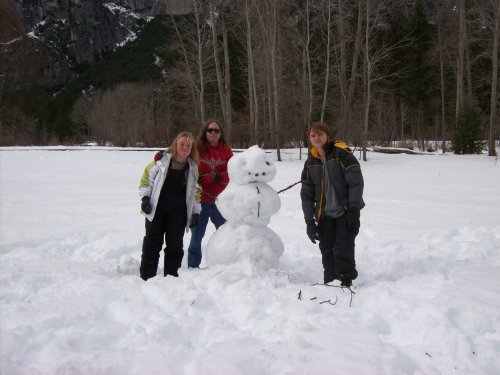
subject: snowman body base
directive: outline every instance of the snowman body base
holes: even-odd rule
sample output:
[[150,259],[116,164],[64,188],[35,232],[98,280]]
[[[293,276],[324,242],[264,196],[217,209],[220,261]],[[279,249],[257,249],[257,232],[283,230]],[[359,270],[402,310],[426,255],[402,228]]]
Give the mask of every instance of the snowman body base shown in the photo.
[[279,236],[272,230],[266,226],[239,225],[235,226],[230,222],[226,222],[212,236],[208,244],[206,258],[208,264],[232,265],[243,262],[248,262],[253,272],[265,271],[278,268],[280,258],[284,251],[284,246]]

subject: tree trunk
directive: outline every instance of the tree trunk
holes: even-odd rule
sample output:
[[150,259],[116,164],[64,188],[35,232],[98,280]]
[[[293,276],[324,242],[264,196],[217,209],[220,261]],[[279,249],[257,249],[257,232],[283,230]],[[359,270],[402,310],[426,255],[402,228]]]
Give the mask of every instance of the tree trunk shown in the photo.
[[496,122],[497,110],[497,99],[498,59],[498,50],[500,22],[500,5],[498,0],[494,0],[492,1],[494,12],[494,26],[492,60],[492,70],[491,93],[491,103],[489,131],[488,144],[488,156],[496,156],[495,141]]
[[223,39],[224,61],[224,78],[225,94],[225,98],[226,102],[224,108],[226,112],[224,116],[226,128],[227,140],[230,144],[231,140],[232,126],[232,110],[231,99],[230,64],[228,42],[227,34],[227,30],[225,22],[224,15],[222,15],[222,27]]
[[371,66],[369,50],[369,33],[370,27],[369,23],[370,5],[370,0],[366,0],[366,18],[365,41],[365,62],[366,78],[365,101],[364,124],[362,145],[363,157],[362,155],[363,161],[367,161],[366,151],[367,153],[367,138],[369,118],[369,114],[371,98]]
[[468,47],[467,46],[468,44],[466,40],[465,57],[465,69],[467,76],[467,94],[465,103],[469,103],[467,104],[473,103],[473,98],[472,79],[472,64],[470,60],[470,52]]
[[[173,24],[183,53],[184,63],[189,82],[188,82],[193,100],[193,105],[202,124],[204,121],[204,112],[203,89],[204,91],[203,82],[203,75],[200,76],[200,88],[195,89],[196,85],[189,61],[188,56],[188,52],[185,46],[180,32],[174,17],[172,15],[171,18]],[[194,8],[197,21],[198,39],[198,61],[199,73],[202,74],[201,65],[201,39],[200,41],[201,31],[199,25],[198,15],[197,8],[195,3],[193,3]]]
[[272,83],[273,96],[274,108],[274,115],[276,136],[276,140],[277,160],[281,161],[280,143],[281,143],[280,135],[279,102],[278,82],[277,59],[277,24],[276,3],[273,4],[271,38],[271,61]]
[[225,89],[225,80],[223,79],[220,62],[219,55],[218,47],[217,24],[217,20],[215,17],[216,13],[212,3],[210,3],[210,16],[212,32],[212,40],[214,59],[215,66],[216,72],[220,103],[224,121],[224,125],[227,130],[226,135],[227,140],[230,144],[230,125],[228,122],[227,114],[228,112],[226,107],[227,105],[227,101]]
[[305,46],[307,70],[308,94],[307,100],[308,104],[306,115],[306,127],[310,125],[311,121],[313,106],[313,87],[311,66],[310,49],[309,50],[311,37],[310,34],[310,30],[309,7],[309,0],[307,0],[306,5],[306,26],[307,30],[306,35],[306,44]]
[[[277,9],[277,0],[271,2],[263,1],[263,7],[257,7],[256,9],[262,31],[265,48],[267,55],[266,61],[267,65],[266,77],[267,81],[268,93],[269,115],[271,131],[271,139],[274,134],[277,153],[277,160],[281,162],[281,157],[280,146],[281,142],[280,127],[279,104],[278,63],[277,59],[278,49],[278,34]],[[273,8],[267,8],[268,5]]]
[[463,90],[465,54],[466,31],[465,12],[465,0],[459,0],[459,16],[458,55],[457,67],[456,94],[456,107],[455,116],[457,119],[464,106],[464,94]]
[[[329,78],[330,66],[330,54],[331,32],[331,4],[330,0],[328,0],[328,11],[327,34],[326,62],[325,71],[325,80],[323,92],[323,99],[320,120],[322,122],[324,122],[324,116],[326,105],[328,89]],[[339,0],[339,10],[341,1]],[[342,70],[341,72],[341,81],[342,79]],[[341,85],[341,92],[342,90],[342,83]],[[341,15],[338,16],[342,19]],[[345,38],[341,38],[342,41]]]
[[199,14],[199,10],[195,2],[194,7],[197,26],[197,37],[198,57],[197,62],[200,82],[199,91],[200,115],[202,125],[205,124],[206,119],[205,116],[205,108],[204,95],[205,89],[204,80],[203,63],[202,56],[203,58],[202,47],[202,35],[201,24]]
[[[346,50],[346,36],[344,23],[343,4],[343,0],[338,0],[338,28],[340,48],[340,71],[339,75],[340,91],[340,122],[339,126],[340,130],[340,137],[345,138],[346,118],[347,85],[346,68],[347,63]],[[330,22],[328,22],[328,38],[330,35]],[[329,15],[329,21],[330,19],[330,0],[328,9]]]
[[441,103],[441,143],[442,153],[446,153],[446,123],[445,112],[446,108],[445,95],[445,82],[444,61],[444,57],[442,39],[442,32],[441,17],[438,21],[438,42],[439,48],[440,70],[440,81]]
[[352,103],[353,101],[355,90],[358,72],[358,61],[361,49],[362,43],[362,29],[363,19],[362,4],[363,0],[359,0],[358,5],[358,13],[356,34],[356,38],[353,57],[351,68],[351,73],[349,83],[349,87],[348,94],[346,102],[347,120],[347,126],[351,126]]
[[302,127],[304,131],[308,128],[309,120],[306,105],[308,94],[308,86],[307,81],[308,83],[307,64],[307,55],[305,47],[302,51],[302,67],[301,72],[302,76],[301,85],[302,93],[301,102],[304,103],[302,109],[303,107],[302,114]]
[[274,143],[275,139],[274,138],[276,133],[275,130],[275,120],[273,108],[273,94],[271,80],[271,69],[269,59],[269,55],[266,59],[266,76],[267,98],[267,104],[269,124],[270,138],[270,143]]
[[256,92],[255,72],[253,59],[252,38],[251,26],[250,17],[250,8],[248,4],[248,0],[245,0],[245,15],[247,38],[246,37],[247,51],[248,77],[248,93],[249,101],[250,123],[254,136],[254,143],[259,146],[258,131],[258,123],[259,119],[258,112],[258,102]]

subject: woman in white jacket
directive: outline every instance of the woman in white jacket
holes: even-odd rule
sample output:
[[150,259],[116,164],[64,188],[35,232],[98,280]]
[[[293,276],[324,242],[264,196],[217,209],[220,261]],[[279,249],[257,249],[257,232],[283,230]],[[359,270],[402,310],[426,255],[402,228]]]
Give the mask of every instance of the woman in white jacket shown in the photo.
[[184,253],[183,246],[184,229],[195,226],[202,208],[196,197],[196,183],[198,179],[198,155],[192,134],[188,132],[181,132],[176,137],[161,159],[150,163],[145,169],[141,179],[139,191],[142,201],[141,208],[146,217],[145,223],[146,233],[143,241],[140,274],[141,278],[146,280],[156,275],[161,250],[165,240],[164,259],[164,276],[171,275],[177,277]]

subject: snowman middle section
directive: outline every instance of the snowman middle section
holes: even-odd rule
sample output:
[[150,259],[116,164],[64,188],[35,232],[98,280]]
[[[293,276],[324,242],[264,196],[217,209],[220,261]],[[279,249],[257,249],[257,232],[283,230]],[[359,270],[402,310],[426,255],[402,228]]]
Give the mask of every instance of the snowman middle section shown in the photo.
[[262,182],[252,182],[245,185],[229,184],[219,197],[216,203],[219,210],[229,223],[234,227],[245,224],[253,226],[267,226],[270,222],[271,216],[277,213],[280,209],[281,203],[276,191],[267,184]]

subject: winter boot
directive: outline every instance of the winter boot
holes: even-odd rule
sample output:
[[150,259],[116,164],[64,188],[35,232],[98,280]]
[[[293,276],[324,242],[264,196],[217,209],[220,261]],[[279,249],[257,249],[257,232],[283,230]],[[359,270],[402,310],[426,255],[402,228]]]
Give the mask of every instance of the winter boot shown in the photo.
[[154,258],[155,257],[151,258],[143,255],[141,259],[140,270],[140,276],[143,280],[147,281],[148,279],[156,276],[157,272],[158,263],[158,259]]
[[170,270],[166,269],[164,273],[164,276],[170,275],[175,277],[179,277],[178,272],[177,270]]
[[324,274],[324,284],[326,284],[332,282],[336,279],[338,279],[338,278],[334,273],[327,271],[325,271]]
[[351,275],[347,274],[342,274],[340,277],[341,283],[341,287],[346,287],[348,288],[352,286],[352,280]]

